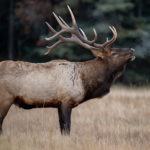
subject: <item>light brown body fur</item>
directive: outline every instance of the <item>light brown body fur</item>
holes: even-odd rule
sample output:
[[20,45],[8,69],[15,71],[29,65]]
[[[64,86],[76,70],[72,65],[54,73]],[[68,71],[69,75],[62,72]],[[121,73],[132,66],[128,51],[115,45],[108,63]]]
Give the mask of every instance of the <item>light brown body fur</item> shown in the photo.
[[[45,107],[49,106],[53,107],[57,107],[60,102],[68,103],[75,106],[81,103],[86,97],[87,92],[91,92],[93,93],[95,89],[97,89],[98,83],[103,83],[105,71],[102,70],[102,65],[100,69],[97,63],[97,59],[85,62],[80,62],[76,63],[63,60],[57,61],[53,61],[45,63],[41,63],[36,64],[32,63],[17,61],[16,62],[12,61],[5,61],[0,63],[0,71],[1,69],[0,76],[1,77],[0,84],[0,93],[1,97],[0,101],[1,105],[5,98],[9,96],[12,102],[23,107],[26,105],[26,107]],[[4,96],[4,93],[7,93],[7,96]],[[95,81],[97,84],[93,84]],[[106,67],[106,71],[108,71],[107,69]]]

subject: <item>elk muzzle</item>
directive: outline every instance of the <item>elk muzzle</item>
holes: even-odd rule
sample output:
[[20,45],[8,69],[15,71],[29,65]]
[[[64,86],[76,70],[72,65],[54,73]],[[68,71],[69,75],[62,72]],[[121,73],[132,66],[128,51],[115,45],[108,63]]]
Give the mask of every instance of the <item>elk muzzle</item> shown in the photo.
[[136,57],[132,54],[135,52],[135,49],[131,48],[130,51],[130,61],[134,61]]

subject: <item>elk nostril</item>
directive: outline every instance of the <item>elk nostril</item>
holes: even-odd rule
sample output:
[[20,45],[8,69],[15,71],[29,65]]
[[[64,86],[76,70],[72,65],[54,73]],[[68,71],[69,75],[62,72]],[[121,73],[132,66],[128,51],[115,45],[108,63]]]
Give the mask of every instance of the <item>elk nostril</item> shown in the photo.
[[136,50],[132,48],[130,50],[133,52]]

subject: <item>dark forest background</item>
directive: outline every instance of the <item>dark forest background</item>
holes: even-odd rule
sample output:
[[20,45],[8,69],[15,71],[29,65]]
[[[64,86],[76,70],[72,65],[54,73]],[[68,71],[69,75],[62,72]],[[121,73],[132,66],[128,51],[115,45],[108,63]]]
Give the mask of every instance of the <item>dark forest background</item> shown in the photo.
[[77,45],[73,44],[64,44],[59,46],[48,55],[46,57],[43,52],[46,52],[46,45],[51,44],[46,42],[44,38],[52,35],[45,24],[45,21],[48,21],[57,31],[60,29],[51,13],[54,11],[70,24],[71,24],[70,16],[68,11],[66,5],[70,5],[73,11],[79,26],[83,29],[91,40],[93,36],[92,28],[95,27],[98,34],[98,42],[103,43],[108,35],[109,39],[112,35],[108,27],[111,25],[115,26],[118,32],[118,36],[117,40],[113,45],[113,47],[126,47],[135,49],[136,60],[132,63],[129,64],[124,74],[120,79],[119,82],[129,85],[129,84],[136,85],[146,85],[150,84],[150,0],[65,0],[4,0],[0,0],[0,61],[9,59],[14,60],[20,60],[34,62],[44,62],[49,61],[55,59],[66,59],[72,61],[83,61],[88,60],[93,58],[92,54],[87,50]]

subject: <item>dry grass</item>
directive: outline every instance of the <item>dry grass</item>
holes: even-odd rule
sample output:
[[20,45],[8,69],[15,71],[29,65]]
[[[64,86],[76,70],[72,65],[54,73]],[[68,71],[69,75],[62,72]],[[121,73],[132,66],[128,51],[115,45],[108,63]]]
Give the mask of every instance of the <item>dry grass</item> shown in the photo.
[[110,94],[101,99],[92,100],[83,104],[79,106],[73,110],[72,119],[72,129],[70,137],[65,137],[60,135],[59,127],[58,122],[57,110],[53,109],[40,109],[26,110],[20,109],[15,106],[11,108],[4,122],[4,132],[0,139],[0,150],[149,150],[150,148],[150,88],[133,89],[133,88],[114,87]]

